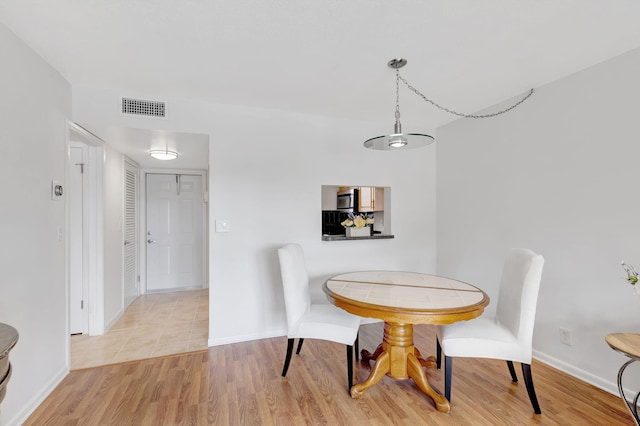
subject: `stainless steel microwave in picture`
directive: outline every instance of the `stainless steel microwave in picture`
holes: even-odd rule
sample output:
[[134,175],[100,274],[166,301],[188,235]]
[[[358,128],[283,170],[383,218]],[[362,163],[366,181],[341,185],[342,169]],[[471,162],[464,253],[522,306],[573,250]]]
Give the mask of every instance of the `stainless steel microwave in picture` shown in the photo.
[[345,212],[357,212],[358,204],[358,189],[349,189],[337,193],[337,210]]

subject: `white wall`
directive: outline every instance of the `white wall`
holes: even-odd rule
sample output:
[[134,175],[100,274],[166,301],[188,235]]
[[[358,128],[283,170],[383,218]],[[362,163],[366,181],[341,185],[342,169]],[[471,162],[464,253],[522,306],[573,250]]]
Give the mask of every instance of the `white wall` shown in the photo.
[[106,144],[105,149],[104,174],[104,281],[104,316],[105,332],[118,319],[123,312],[123,246],[122,227],[124,191],[124,184],[123,180],[124,170],[123,155]]
[[[18,424],[29,414],[68,371],[67,298],[67,287],[65,283],[65,198],[55,201],[51,200],[51,179],[65,182],[65,147],[67,135],[67,122],[71,112],[71,88],[64,79],[2,25],[0,25],[0,51],[3,55],[0,70],[0,142],[2,149],[0,160],[0,175],[4,184],[0,212],[0,233],[2,240],[0,247],[0,322],[9,324],[18,329],[20,336],[16,347],[10,352],[13,374],[8,385],[7,394],[0,408],[0,424]],[[62,241],[58,241],[58,228],[62,234]]]
[[[494,119],[458,121],[438,129],[437,148],[437,206],[438,272],[479,285],[493,297],[491,307],[495,308],[499,275],[506,250],[511,247],[528,247],[544,255],[545,265],[540,293],[534,341],[534,356],[615,393],[616,373],[625,358],[609,348],[603,339],[611,332],[638,332],[640,328],[640,298],[634,297],[619,263],[622,259],[640,267],[638,178],[640,151],[638,136],[638,100],[640,96],[640,51],[636,50],[538,89],[530,100],[511,112]],[[560,344],[559,327],[569,328],[573,334],[573,346]]]
[[[419,150],[394,152],[372,152],[361,147],[363,141],[380,131],[377,124],[326,118],[268,110],[166,98],[169,118],[165,120],[124,117],[117,112],[120,91],[74,86],[73,119],[80,124],[100,123],[118,126],[210,134],[210,220],[212,225],[210,263],[210,345],[285,334],[285,319],[276,248],[287,242],[299,242],[305,251],[312,284],[318,287],[330,275],[346,271],[372,268],[413,270],[431,272],[435,271],[435,193],[434,146]],[[396,238],[392,240],[321,242],[321,185],[391,186],[392,228]],[[214,233],[214,219],[230,220],[231,233]],[[135,95],[141,98],[154,100],[153,96]]]

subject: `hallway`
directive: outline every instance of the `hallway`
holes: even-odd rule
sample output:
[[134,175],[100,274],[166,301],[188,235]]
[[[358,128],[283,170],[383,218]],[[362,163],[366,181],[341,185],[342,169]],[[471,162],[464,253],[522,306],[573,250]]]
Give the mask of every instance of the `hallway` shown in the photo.
[[123,315],[105,334],[98,336],[76,335],[71,336],[71,370],[75,370],[136,360],[207,349],[208,345],[208,303],[209,293],[208,289],[163,293],[153,293],[140,296],[128,307]]

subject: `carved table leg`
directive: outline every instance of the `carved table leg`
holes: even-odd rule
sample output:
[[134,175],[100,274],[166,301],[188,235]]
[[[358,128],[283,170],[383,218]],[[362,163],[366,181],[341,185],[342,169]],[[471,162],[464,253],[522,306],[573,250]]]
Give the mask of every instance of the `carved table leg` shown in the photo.
[[350,392],[351,398],[358,399],[362,397],[367,389],[375,384],[389,371],[390,367],[389,361],[390,357],[387,352],[382,352],[377,359],[369,376],[364,382],[352,386]]
[[414,353],[417,359],[423,367],[430,368],[436,368],[436,360],[435,356],[430,356],[426,359],[422,358],[422,356],[420,352],[416,347]]
[[421,390],[430,397],[431,397],[435,404],[438,411],[445,412],[450,412],[450,405],[447,399],[433,390],[429,384],[424,371],[422,368],[422,364],[418,358],[413,354],[407,354],[408,370],[409,375]]
[[364,349],[361,350],[361,358],[363,362],[367,362],[371,360],[377,360],[377,359],[383,351],[383,345],[381,344],[380,343],[372,355],[368,350]]

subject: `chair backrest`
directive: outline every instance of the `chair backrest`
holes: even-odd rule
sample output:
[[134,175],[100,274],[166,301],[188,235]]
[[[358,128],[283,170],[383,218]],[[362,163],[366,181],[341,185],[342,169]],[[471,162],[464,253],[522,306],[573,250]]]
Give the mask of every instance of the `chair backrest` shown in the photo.
[[510,329],[521,343],[531,346],[534,326],[537,302],[544,260],[542,256],[527,249],[512,249],[508,252],[504,266],[499,290],[496,319],[500,324]]
[[305,264],[304,255],[301,246],[297,244],[288,244],[278,249],[278,254],[281,271],[288,328],[290,332],[302,315],[309,309],[311,302],[310,297],[308,276]]

